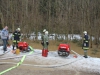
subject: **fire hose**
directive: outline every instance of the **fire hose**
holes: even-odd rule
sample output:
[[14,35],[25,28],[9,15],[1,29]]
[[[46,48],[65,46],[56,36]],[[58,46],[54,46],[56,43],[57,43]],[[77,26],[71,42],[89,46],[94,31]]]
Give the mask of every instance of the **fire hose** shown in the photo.
[[[83,58],[80,58],[80,59],[74,60],[71,62],[58,65],[39,65],[27,64],[22,64],[20,65],[32,66],[36,67],[49,68],[59,67],[63,66],[68,65],[77,61],[81,59]],[[6,62],[1,62],[4,63],[12,64],[16,64],[18,63]],[[79,56],[81,56],[81,55],[72,50],[72,52]],[[17,58],[19,57],[23,57],[21,56],[17,56]],[[30,56],[32,55],[28,55],[26,56]],[[14,58],[15,58],[15,57],[14,56]],[[7,59],[7,58],[6,57],[6,59]]]
[[[82,58],[75,60],[71,61],[71,62],[57,65],[39,65],[27,64],[22,64],[24,60],[26,57],[27,56],[33,55],[32,54],[33,52],[30,53],[26,55],[23,55],[15,57],[2,58],[2,60],[5,59],[17,58],[22,57],[21,61],[19,63],[7,62],[3,62],[1,63],[12,64],[17,64],[17,65],[6,70],[2,72],[0,72],[0,75],[9,71],[21,65],[30,66],[38,67],[43,68],[54,68],[63,66],[68,65],[77,61],[81,59],[82,59]],[[71,49],[72,52],[79,56],[82,56],[76,52],[72,50]]]
[[[14,66],[5,70],[1,72],[0,71],[0,75],[1,75],[15,68],[16,68],[21,65],[26,57],[26,55],[23,55],[22,58],[19,63],[15,63],[18,64]],[[33,49],[30,45],[30,47],[32,51],[28,54],[31,55],[32,54],[34,50]],[[6,59],[7,59],[7,58],[6,57]]]

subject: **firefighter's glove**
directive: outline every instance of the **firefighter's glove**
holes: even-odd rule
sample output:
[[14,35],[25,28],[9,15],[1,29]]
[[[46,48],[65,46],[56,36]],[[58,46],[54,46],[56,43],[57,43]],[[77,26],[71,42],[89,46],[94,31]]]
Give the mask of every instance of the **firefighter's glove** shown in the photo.
[[44,46],[44,42],[42,40],[41,42],[42,46]]
[[49,45],[49,42],[46,42],[47,45]]

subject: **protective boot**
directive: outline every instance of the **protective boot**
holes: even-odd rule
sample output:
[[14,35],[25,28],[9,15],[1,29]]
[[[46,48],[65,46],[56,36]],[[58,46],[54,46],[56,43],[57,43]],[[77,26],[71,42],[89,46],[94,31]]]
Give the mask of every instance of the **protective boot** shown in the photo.
[[87,50],[84,50],[84,57],[87,58],[88,58],[87,55]]

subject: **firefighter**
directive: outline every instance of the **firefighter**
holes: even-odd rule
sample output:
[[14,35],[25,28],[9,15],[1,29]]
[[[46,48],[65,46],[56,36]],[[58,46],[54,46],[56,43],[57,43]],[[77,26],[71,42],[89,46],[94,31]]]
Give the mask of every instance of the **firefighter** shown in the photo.
[[18,42],[21,41],[21,37],[20,28],[17,28],[15,32],[14,32],[12,37],[13,43],[13,51],[14,49],[15,45],[17,50],[18,46]]
[[42,35],[42,39],[41,43],[43,47],[42,52],[42,56],[47,57],[48,55],[48,51],[49,53],[48,48],[49,43],[48,40],[48,31],[44,30],[43,29],[44,34]]
[[43,44],[43,49],[48,50],[49,41],[48,36],[48,31],[45,31],[45,35],[44,33],[42,41],[43,43],[42,46]]
[[89,41],[87,31],[82,32],[84,33],[83,44],[82,48],[84,51],[84,57],[87,58],[88,58],[87,55],[87,50],[89,50]]
[[43,38],[45,34],[46,30],[45,28],[43,31],[43,33],[41,37],[42,42],[41,40],[42,47],[44,45]]

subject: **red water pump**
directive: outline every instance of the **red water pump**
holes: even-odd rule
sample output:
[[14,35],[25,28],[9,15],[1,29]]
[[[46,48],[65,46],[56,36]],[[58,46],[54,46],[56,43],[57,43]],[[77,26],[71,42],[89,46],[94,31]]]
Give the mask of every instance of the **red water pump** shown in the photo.
[[68,44],[59,44],[58,51],[58,55],[63,56],[69,56],[70,52],[70,45]]
[[28,45],[28,43],[26,42],[19,42],[18,45],[18,49],[19,47],[20,51],[23,51],[21,52],[25,51],[29,52],[30,51]]

